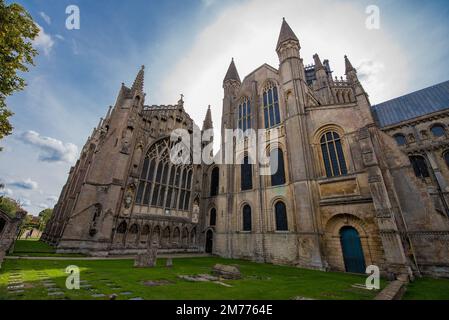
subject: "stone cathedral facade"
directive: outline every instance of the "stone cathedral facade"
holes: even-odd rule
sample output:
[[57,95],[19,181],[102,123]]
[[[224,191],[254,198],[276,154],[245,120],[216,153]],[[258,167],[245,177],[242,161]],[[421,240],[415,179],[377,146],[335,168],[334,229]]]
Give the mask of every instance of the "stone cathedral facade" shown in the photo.
[[[419,150],[416,140],[407,142],[411,125],[379,125],[379,118],[386,109],[380,105],[373,108],[353,66],[345,56],[346,78],[333,78],[330,62],[314,55],[314,65],[305,66],[300,54],[300,42],[284,19],[276,48],[279,59],[279,68],[264,64],[241,80],[233,60],[224,79],[221,146],[214,164],[176,164],[170,161],[170,151],[174,144],[169,135],[174,129],[185,129],[192,134],[197,127],[185,110],[182,98],[176,105],[146,106],[143,91],[144,69],[139,72],[131,88],[122,85],[116,102],[88,139],[76,164],[72,169],[42,239],[56,246],[59,252],[79,252],[95,255],[133,254],[145,249],[151,241],[158,241],[162,250],[169,252],[208,252],[224,257],[249,259],[262,262],[296,265],[300,267],[364,273],[367,265],[378,265],[384,274],[420,274],[449,275],[449,217],[445,199],[448,190],[440,188],[443,175],[422,177],[418,169],[427,163],[412,158]],[[278,168],[269,175],[262,175],[257,157],[249,153],[247,144],[232,142],[232,157],[235,164],[224,164],[225,129],[265,130],[266,156],[278,162]],[[204,121],[202,131],[213,128],[210,108]],[[441,136],[439,145],[449,145],[448,140]],[[405,150],[409,143],[415,144],[413,152]],[[234,138],[245,140],[245,135]]]

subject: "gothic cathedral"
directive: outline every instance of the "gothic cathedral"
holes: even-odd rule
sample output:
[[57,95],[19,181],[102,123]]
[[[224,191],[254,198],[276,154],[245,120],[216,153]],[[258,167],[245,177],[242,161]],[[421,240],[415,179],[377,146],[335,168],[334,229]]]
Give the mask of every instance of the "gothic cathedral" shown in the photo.
[[[300,41],[284,19],[276,48],[279,59],[279,68],[264,64],[241,80],[233,60],[223,81],[224,94],[221,127],[221,152],[226,148],[225,129],[264,130],[267,141],[265,152],[268,158],[278,163],[277,172],[264,176],[257,157],[247,151],[248,144],[232,143],[233,165],[220,160],[212,164],[172,163],[170,153],[174,143],[169,136],[174,129],[184,129],[193,134],[197,127],[185,110],[182,97],[175,105],[147,106],[143,92],[144,68],[140,70],[131,88],[122,85],[116,102],[88,139],[76,164],[72,169],[42,239],[57,247],[58,252],[78,252],[98,256],[121,254],[135,254],[146,249],[150,242],[157,241],[163,252],[206,252],[220,256],[317,269],[364,273],[367,266],[376,264],[384,275],[415,274],[449,275],[449,219],[447,210],[442,210],[424,182],[416,176],[408,155],[399,148],[394,138],[382,130],[364,89],[350,60],[345,56],[346,78],[333,78],[329,61],[314,55],[314,65],[305,66],[300,54]],[[213,128],[210,108],[203,123],[202,131]]]

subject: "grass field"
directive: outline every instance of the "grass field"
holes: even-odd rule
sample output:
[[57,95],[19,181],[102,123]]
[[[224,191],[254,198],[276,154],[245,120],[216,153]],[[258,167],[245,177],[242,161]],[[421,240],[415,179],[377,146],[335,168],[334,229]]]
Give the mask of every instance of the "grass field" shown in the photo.
[[[133,260],[42,260],[6,259],[0,271],[0,300],[8,299],[43,300],[66,299],[80,300],[95,299],[109,299],[110,294],[117,294],[117,300],[136,298],[162,300],[209,300],[223,299],[238,300],[242,299],[253,300],[258,299],[267,300],[290,299],[297,297],[331,300],[346,300],[353,299],[360,300],[373,299],[378,292],[353,287],[354,284],[364,284],[366,276],[341,273],[323,272],[286,266],[279,266],[212,257],[205,258],[174,258],[174,267],[165,268],[165,259],[159,259],[157,267],[149,269],[138,269],[133,267]],[[449,279],[420,278],[408,285],[404,300],[449,300]],[[179,275],[209,274],[215,263],[238,264],[242,272],[243,280],[223,281],[227,286],[211,282],[191,282],[178,278]],[[20,240],[16,242],[14,255],[36,257],[72,257],[77,255],[56,254],[54,248],[42,242],[30,240]],[[65,284],[67,277],[65,270],[70,264],[79,267],[82,288],[78,290],[67,290]],[[166,282],[162,286],[146,286],[144,282],[151,281],[156,282],[161,280]],[[10,287],[19,279],[21,287],[16,293]],[[381,281],[381,287],[385,286],[387,282]]]
[[449,300],[449,279],[439,279],[425,278],[421,278],[408,285],[407,290],[402,300]]
[[54,248],[47,244],[36,239],[30,239],[28,240],[17,240],[15,244],[14,249],[13,256],[20,256],[41,257],[43,256],[48,257],[80,257],[84,255],[79,254],[57,254]]
[[[166,268],[164,259],[158,259],[158,267],[150,269],[139,269],[133,268],[133,260],[61,261],[27,260],[6,260],[0,272],[0,299],[96,299],[96,294],[105,294],[97,299],[104,299],[114,293],[118,294],[118,299],[140,298],[147,299],[167,299],[171,300],[184,299],[188,300],[223,299],[291,299],[297,296],[315,299],[372,299],[377,292],[352,287],[351,285],[364,283],[366,277],[362,276],[339,273],[330,273],[301,269],[293,267],[269,265],[237,260],[229,260],[211,257],[212,258],[184,258],[174,259],[174,267]],[[243,276],[243,280],[223,281],[231,287],[228,287],[212,282],[191,282],[178,278],[178,275],[192,275],[210,272],[214,263],[236,264],[240,266]],[[87,284],[93,287],[77,290],[67,290],[65,286],[66,276],[65,270],[68,265],[75,265],[80,267],[82,284]],[[21,276],[25,287],[21,294],[13,294],[7,290],[8,279],[18,274]],[[47,281],[53,281],[57,291],[61,292],[60,296],[49,296],[47,288],[39,278],[42,274],[46,275]],[[149,280],[166,280],[168,285],[148,287],[142,283]]]

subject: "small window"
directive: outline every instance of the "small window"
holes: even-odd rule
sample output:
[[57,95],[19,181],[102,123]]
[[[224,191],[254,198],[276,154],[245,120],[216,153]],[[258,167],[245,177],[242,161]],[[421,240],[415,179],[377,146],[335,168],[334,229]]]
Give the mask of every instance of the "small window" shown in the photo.
[[441,137],[445,135],[445,128],[441,125],[434,125],[431,129],[432,134],[436,137]]
[[210,212],[210,226],[216,226],[216,209],[214,208],[212,208]]
[[282,185],[286,183],[285,173],[284,160],[283,153],[281,149],[273,149],[270,154],[271,176],[271,185],[273,186],[277,186]]
[[251,212],[251,208],[249,205],[245,205],[243,208],[243,231],[251,231],[252,229],[252,221]]
[[241,191],[250,190],[253,188],[252,179],[252,166],[250,163],[249,157],[247,155],[244,159],[243,164],[241,164]]
[[395,139],[398,146],[404,146],[406,143],[406,139],[404,135],[402,134],[396,134],[395,136],[394,134],[394,139]]
[[216,167],[212,170],[211,179],[211,185],[210,196],[216,196],[218,195],[219,187],[219,169],[220,168]]
[[244,132],[249,129],[251,129],[251,107],[249,99],[245,97],[239,105],[238,108],[238,127]]
[[281,201],[280,201],[275,204],[275,210],[276,230],[278,231],[288,231],[287,213],[285,204]]
[[424,157],[420,156],[410,156],[410,161],[413,167],[416,176],[420,178],[426,178],[430,177],[429,171],[428,168],[427,163]]

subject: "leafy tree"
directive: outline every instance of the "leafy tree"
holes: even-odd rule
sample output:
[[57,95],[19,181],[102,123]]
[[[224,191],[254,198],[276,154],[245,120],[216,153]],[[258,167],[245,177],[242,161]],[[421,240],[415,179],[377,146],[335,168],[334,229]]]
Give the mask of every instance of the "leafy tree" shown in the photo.
[[45,209],[39,213],[40,221],[39,230],[42,231],[44,230],[47,223],[51,217],[53,213],[53,209]]
[[14,3],[7,5],[4,0],[0,0],[0,139],[7,135],[11,134],[13,128],[8,118],[13,114],[6,106],[6,97],[24,88],[26,84],[24,79],[18,75],[18,72],[28,72],[28,65],[34,65],[33,58],[37,55],[37,51],[32,47],[32,42],[39,33],[39,28],[34,22],[31,16],[21,5]]
[[5,196],[1,196],[0,199],[0,209],[12,217],[14,217],[17,211],[22,209],[19,203],[15,200],[11,198]]

